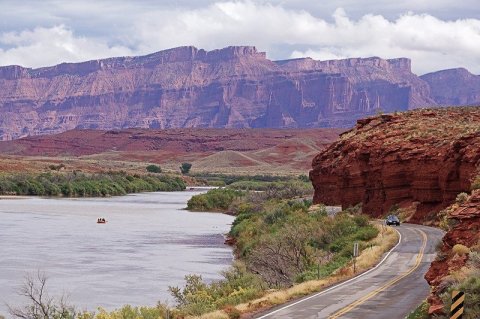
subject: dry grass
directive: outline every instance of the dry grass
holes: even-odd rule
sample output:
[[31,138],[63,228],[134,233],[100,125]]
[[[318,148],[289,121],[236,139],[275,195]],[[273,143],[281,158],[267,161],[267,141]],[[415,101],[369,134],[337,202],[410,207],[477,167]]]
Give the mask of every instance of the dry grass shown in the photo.
[[455,244],[452,249],[452,251],[454,254],[461,255],[461,256],[470,253],[470,249],[464,245],[460,244]]
[[190,316],[185,317],[188,319],[198,318],[196,319],[229,319],[229,317],[224,311],[220,310],[217,311],[205,314],[201,316],[192,317]]
[[[331,276],[323,279],[308,281],[285,289],[267,292],[264,296],[247,303],[240,304],[235,307],[244,314],[251,313],[261,310],[265,310],[274,306],[282,304],[297,298],[321,291],[325,288],[346,280],[354,276],[353,269],[353,264],[350,264],[345,267],[338,270]],[[363,250],[358,258],[356,263],[357,273],[366,271],[378,264],[384,254],[397,244],[399,236],[397,232],[391,227],[386,227],[379,222],[374,225],[380,230],[378,237],[370,241],[371,247]],[[229,318],[223,311],[217,311],[197,318],[207,319],[222,318]],[[227,317],[213,317],[221,314],[222,313]]]

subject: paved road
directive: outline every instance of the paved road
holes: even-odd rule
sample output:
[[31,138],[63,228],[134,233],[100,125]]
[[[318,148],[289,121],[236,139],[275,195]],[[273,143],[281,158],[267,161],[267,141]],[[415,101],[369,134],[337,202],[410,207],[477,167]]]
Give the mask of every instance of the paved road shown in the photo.
[[327,318],[378,319],[384,318],[393,319],[402,319],[421,302],[429,294],[429,287],[423,277],[435,255],[435,246],[444,234],[441,230],[424,226],[407,224],[403,224],[396,228],[401,234],[401,241],[391,252],[378,267],[358,277],[310,296],[272,310],[270,312],[258,315],[258,319],[288,318],[309,319]]

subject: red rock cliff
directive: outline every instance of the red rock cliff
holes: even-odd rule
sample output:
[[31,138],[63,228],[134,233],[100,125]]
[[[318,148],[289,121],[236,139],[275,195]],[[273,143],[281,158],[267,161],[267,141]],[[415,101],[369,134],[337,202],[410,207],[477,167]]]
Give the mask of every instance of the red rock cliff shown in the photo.
[[466,263],[468,259],[468,255],[457,255],[451,250],[456,244],[460,244],[470,248],[476,245],[480,245],[480,190],[476,190],[464,204],[455,204],[447,210],[448,212],[447,218],[451,227],[442,240],[442,245],[436,260],[432,262],[431,266],[425,277],[428,282],[432,287],[432,291],[428,300],[430,304],[430,313],[441,312],[443,305],[439,295],[450,285],[444,283],[445,279],[454,272],[460,270]]
[[351,127],[357,118],[374,113],[380,109],[384,111],[405,110],[437,103],[431,98],[428,84],[412,73],[409,59],[384,60],[379,58],[351,59],[332,61],[315,61],[311,59],[303,59],[275,62],[267,59],[265,53],[259,52],[253,47],[229,47],[219,50],[207,51],[190,46],[167,50],[140,57],[122,57],[76,63],[64,63],[50,67],[31,69],[14,66],[0,67],[0,140],[12,139],[30,135],[57,133],[77,128],[90,129],[118,129],[130,127],[153,128],[215,127],[240,128],[268,127],[283,128],[310,127]]
[[374,216],[384,215],[395,204],[407,205],[416,202],[416,210],[412,217],[412,221],[417,222],[433,219],[439,210],[449,205],[460,192],[469,191],[472,179],[480,162],[480,107],[458,108],[419,110],[398,114],[381,115],[359,120],[355,128],[343,134],[339,140],[314,158],[310,175],[315,189],[314,202],[333,205],[340,204],[345,207],[362,203],[363,211]]

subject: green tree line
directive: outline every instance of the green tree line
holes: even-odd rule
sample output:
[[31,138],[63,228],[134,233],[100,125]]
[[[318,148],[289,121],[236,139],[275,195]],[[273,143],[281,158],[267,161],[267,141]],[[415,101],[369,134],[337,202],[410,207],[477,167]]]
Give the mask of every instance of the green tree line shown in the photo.
[[70,173],[49,173],[33,174],[22,173],[20,174],[8,174],[0,175],[0,195],[23,195],[46,196],[85,197],[99,197],[121,195],[140,192],[151,191],[178,191],[183,190],[187,187],[181,178],[167,175],[131,175],[124,172],[113,172],[93,174],[89,174],[76,172]]

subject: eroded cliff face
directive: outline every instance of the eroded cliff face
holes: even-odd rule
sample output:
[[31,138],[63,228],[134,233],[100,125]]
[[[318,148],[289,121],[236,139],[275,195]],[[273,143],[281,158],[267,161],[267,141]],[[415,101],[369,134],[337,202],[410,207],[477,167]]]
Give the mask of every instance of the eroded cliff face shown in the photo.
[[428,84],[412,73],[409,59],[384,60],[377,58],[318,61],[303,59],[273,62],[253,47],[230,47],[218,50],[208,51],[191,47],[181,47],[155,53],[147,56],[114,58],[77,63],[66,63],[39,69],[29,69],[18,66],[0,67],[0,140],[12,139],[30,135],[57,133],[76,128],[117,129],[130,127],[153,128],[212,127],[243,128],[270,127],[279,128],[312,127],[351,127],[357,118],[382,110],[387,112],[410,109],[437,103],[431,98]]
[[314,203],[322,203],[347,207],[362,203],[364,212],[374,216],[384,216],[395,204],[413,209],[411,222],[422,222],[434,220],[438,211],[451,204],[459,192],[469,191],[473,178],[480,163],[480,107],[470,108],[457,108],[422,110],[417,110],[399,114],[381,115],[359,120],[355,128],[343,134],[340,139],[314,158],[310,178],[315,188]]
[[468,254],[459,254],[454,252],[452,248],[458,244],[463,245],[471,249],[472,247],[480,245],[480,189],[474,191],[466,202],[459,204],[454,204],[446,210],[448,223],[450,229],[444,237],[436,260],[432,262],[429,270],[425,276],[425,278],[432,287],[432,291],[428,299],[430,306],[429,313],[441,313],[443,309],[443,303],[440,296],[451,284],[453,280],[448,280],[454,273],[462,269],[467,263],[469,256]]

